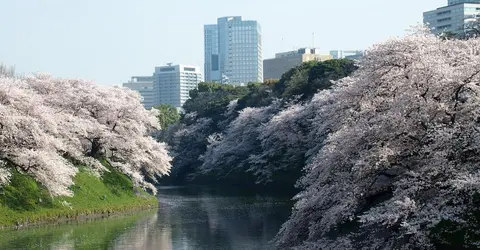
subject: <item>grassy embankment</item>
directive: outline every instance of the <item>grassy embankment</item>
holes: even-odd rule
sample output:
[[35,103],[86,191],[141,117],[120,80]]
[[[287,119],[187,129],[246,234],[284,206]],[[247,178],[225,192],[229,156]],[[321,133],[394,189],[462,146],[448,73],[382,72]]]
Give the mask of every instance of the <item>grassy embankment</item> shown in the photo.
[[93,216],[106,215],[114,213],[124,213],[158,207],[158,203],[155,197],[146,193],[142,190],[134,188],[130,179],[123,174],[114,169],[109,167],[110,171],[103,174],[101,179],[90,174],[82,167],[74,179],[75,184],[70,188],[74,193],[74,197],[51,197],[47,190],[30,176],[17,172],[13,173],[10,184],[4,187],[0,187],[0,227],[5,227],[29,225],[46,222],[50,222],[67,219],[67,220],[87,216]]

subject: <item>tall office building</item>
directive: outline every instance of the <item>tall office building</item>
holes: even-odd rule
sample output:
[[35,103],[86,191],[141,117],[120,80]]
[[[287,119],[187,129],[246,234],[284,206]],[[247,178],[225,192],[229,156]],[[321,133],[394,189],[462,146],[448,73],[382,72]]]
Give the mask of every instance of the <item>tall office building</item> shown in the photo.
[[431,28],[434,34],[440,34],[445,32],[449,32],[457,34],[465,34],[468,30],[468,23],[476,20],[476,18],[480,17],[480,0],[448,0],[448,6],[441,7],[431,11],[424,12],[423,15],[424,22]]
[[239,16],[223,17],[217,19],[217,24],[204,25],[205,66],[204,64],[205,74],[205,80],[219,82],[235,84],[239,84],[251,82],[263,82],[263,64],[261,28],[257,21],[244,20]]
[[275,54],[275,58],[265,59],[263,64],[264,70],[264,79],[280,79],[283,74],[289,70],[305,62],[312,61],[323,61],[327,60],[332,59],[332,55],[324,55],[320,54],[319,50],[314,48],[302,48],[297,50]]
[[158,97],[158,104],[169,104],[178,108],[181,108],[185,102],[189,99],[189,91],[196,88],[202,80],[202,74],[199,67],[193,66],[168,64],[167,66],[156,67],[154,75],[154,91]]
[[149,109],[158,104],[155,94],[154,89],[154,77],[152,76],[133,76],[129,82],[125,83],[123,83],[123,86],[136,91],[140,94],[142,98],[141,102],[146,109]]
[[194,66],[166,64],[168,65],[166,66],[155,67],[155,71],[152,76],[134,76],[128,83],[124,83],[123,86],[139,92],[142,97],[142,103],[146,109],[148,109],[161,104],[169,104],[180,109],[189,97],[189,91],[196,88],[201,81],[202,83],[202,74],[199,67]]
[[205,60],[204,67],[204,72],[205,80],[210,82],[213,81],[219,81],[221,77],[219,66],[219,57],[218,34],[218,28],[217,23],[213,25],[204,25],[204,56]]

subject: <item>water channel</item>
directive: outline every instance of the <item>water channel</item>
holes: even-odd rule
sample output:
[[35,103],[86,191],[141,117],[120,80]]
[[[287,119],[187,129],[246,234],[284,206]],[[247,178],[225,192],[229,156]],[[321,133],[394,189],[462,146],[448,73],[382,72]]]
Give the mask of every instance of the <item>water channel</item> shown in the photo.
[[269,249],[269,242],[275,235],[283,222],[288,218],[293,204],[288,197],[276,197],[260,195],[245,194],[241,192],[229,192],[216,189],[195,187],[161,187],[157,196],[160,204],[159,210],[132,215],[86,221],[81,221],[17,230],[8,230],[0,231],[0,249],[53,249],[57,250],[82,249],[101,249],[156,250],[219,249],[223,250],[232,249],[248,250],[253,249]]

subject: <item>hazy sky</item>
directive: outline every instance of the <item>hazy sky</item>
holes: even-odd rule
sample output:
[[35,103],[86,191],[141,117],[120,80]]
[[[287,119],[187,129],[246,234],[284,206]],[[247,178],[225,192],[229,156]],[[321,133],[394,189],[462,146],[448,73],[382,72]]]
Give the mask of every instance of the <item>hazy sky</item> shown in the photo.
[[287,0],[77,0],[0,0],[0,62],[9,65],[14,65],[19,73],[36,72],[40,71],[63,77],[75,77],[93,80],[100,84],[114,85],[127,81],[131,75],[152,75],[155,66],[163,65],[168,62],[203,66],[203,25],[216,22],[217,17],[239,15],[246,19],[260,21],[263,32],[264,58],[274,57],[274,53],[312,45],[312,33],[315,33],[315,46],[326,52],[333,49],[364,49],[375,43],[393,36],[401,36],[409,26],[422,22],[422,12],[445,5],[448,0]]

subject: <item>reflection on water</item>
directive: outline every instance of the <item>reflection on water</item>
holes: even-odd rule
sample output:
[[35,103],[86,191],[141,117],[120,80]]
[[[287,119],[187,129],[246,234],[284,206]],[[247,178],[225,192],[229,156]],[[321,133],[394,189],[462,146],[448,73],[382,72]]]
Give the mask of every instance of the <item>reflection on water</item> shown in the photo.
[[282,224],[289,216],[292,204],[287,198],[277,198],[239,194],[231,195],[226,195],[216,190],[201,188],[168,188],[159,188],[159,198],[160,207],[158,213],[147,213],[93,221],[49,226],[17,231],[0,231],[0,249],[149,249],[243,249],[268,249],[268,243],[274,236]]

